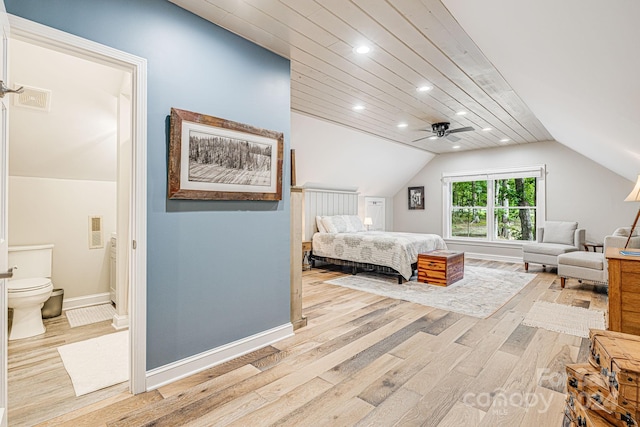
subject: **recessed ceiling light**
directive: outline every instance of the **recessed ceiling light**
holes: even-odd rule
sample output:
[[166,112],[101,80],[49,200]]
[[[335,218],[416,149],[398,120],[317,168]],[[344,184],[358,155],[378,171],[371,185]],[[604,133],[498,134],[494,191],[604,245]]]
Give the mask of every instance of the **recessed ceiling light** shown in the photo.
[[459,111],[454,114],[459,115],[464,115],[468,113],[465,111]]
[[511,140],[507,138],[504,138],[499,141],[501,142],[508,142]]
[[433,87],[431,86],[425,85],[417,88],[417,91],[422,92],[430,91]]
[[353,109],[357,111],[360,111],[365,109],[365,106],[363,105],[357,105],[353,106]]
[[399,128],[404,128],[408,127],[408,124],[406,123],[400,123],[396,126]]
[[451,149],[458,149],[462,147],[460,145],[456,145],[451,147],[453,148]]
[[429,137],[428,138],[428,139],[433,140],[437,139],[439,137],[435,136],[431,136]]
[[487,128],[483,128],[482,131],[490,131],[493,129],[490,127],[485,127]]
[[366,54],[370,52],[371,50],[371,48],[369,46],[365,45],[360,45],[355,48],[354,51],[359,54]]

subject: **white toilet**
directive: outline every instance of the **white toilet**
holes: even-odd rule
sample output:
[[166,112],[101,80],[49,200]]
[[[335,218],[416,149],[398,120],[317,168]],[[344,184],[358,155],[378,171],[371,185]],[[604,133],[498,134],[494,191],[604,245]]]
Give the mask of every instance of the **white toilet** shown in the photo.
[[8,251],[8,261],[10,267],[14,267],[12,279],[7,281],[8,299],[8,307],[13,309],[13,320],[8,340],[15,340],[35,336],[46,332],[42,319],[41,309],[43,305],[49,298],[54,288],[51,279],[52,252],[54,244],[33,246],[9,246]]

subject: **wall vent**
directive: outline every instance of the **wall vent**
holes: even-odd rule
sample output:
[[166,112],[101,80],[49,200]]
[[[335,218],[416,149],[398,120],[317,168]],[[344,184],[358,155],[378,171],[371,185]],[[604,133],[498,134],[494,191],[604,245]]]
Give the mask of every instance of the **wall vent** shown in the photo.
[[89,249],[98,249],[104,247],[103,230],[102,223],[102,216],[89,216]]
[[49,90],[37,88],[19,84],[15,84],[15,89],[16,89],[23,85],[24,91],[20,94],[16,94],[13,98],[15,106],[38,110],[48,112],[50,111],[51,101],[51,91]]

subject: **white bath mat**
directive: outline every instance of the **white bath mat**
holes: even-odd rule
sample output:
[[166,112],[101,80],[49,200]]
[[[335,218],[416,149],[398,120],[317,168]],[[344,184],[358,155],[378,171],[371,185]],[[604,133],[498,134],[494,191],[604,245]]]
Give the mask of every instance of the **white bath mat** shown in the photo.
[[76,327],[107,320],[111,320],[116,313],[115,308],[110,304],[104,304],[93,306],[64,311],[69,323],[70,327]]
[[65,368],[70,376],[76,395],[80,396],[112,385],[127,381],[129,377],[129,363],[128,359],[129,347],[129,331],[122,331],[58,347],[58,351],[62,359]]
[[536,301],[521,324],[541,328],[556,332],[587,338],[589,335],[589,329],[606,329],[606,313],[602,311],[589,309],[542,301]]

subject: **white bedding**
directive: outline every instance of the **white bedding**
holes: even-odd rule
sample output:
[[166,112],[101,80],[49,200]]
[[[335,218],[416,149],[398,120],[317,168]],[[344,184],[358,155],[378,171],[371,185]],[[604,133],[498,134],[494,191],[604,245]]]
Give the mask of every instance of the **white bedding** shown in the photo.
[[416,263],[418,254],[438,249],[447,249],[446,244],[440,235],[396,232],[367,231],[352,233],[314,233],[312,240],[313,254],[318,256],[337,259],[379,265],[389,267],[397,271],[408,281],[412,275],[412,264]]

